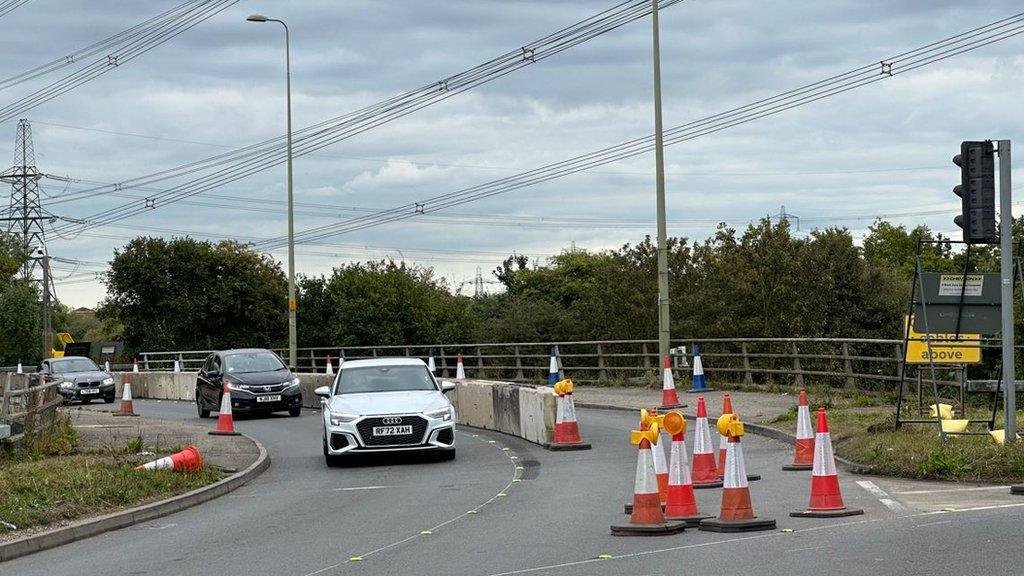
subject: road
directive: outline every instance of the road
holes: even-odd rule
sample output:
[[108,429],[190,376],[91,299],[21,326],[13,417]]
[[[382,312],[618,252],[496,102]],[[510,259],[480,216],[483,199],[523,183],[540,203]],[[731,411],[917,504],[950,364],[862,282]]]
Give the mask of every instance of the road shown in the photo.
[[[635,417],[629,412],[578,410],[583,434],[595,447],[592,451],[551,453],[517,438],[462,427],[457,435],[458,457],[452,462],[376,460],[342,468],[326,469],[321,453],[318,414],[308,410],[300,418],[238,419],[235,427],[266,444],[273,466],[254,482],[225,497],[149,523],[106,534],[2,564],[0,574],[24,576],[101,575],[275,576],[364,575],[617,575],[624,574],[903,575],[949,573],[1020,574],[1024,553],[1016,540],[1024,499],[1014,500],[1005,489],[954,486],[841,475],[846,505],[865,509],[865,516],[829,520],[793,519],[787,514],[807,504],[809,473],[782,472],[778,467],[790,458],[790,447],[756,436],[743,437],[748,471],[764,478],[750,485],[757,515],[777,519],[780,530],[732,535],[694,531],[660,538],[621,538],[609,536],[609,524],[622,521],[622,504],[631,498],[636,452],[625,440]],[[199,422],[191,403],[136,401],[136,410],[150,416]],[[719,490],[698,490],[698,500],[703,512],[717,513]]]

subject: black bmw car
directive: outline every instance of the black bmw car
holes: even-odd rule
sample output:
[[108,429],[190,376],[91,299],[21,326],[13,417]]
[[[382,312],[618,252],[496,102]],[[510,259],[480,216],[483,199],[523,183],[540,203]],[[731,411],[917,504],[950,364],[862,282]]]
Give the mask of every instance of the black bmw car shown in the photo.
[[36,370],[44,375],[46,381],[60,380],[58,391],[67,402],[78,401],[84,404],[96,400],[103,399],[107,404],[115,401],[115,387],[112,375],[102,370],[89,358],[69,356],[61,358],[52,358],[43,360]]
[[220,411],[224,385],[229,386],[233,413],[243,413],[287,411],[291,416],[300,416],[302,404],[299,380],[273,351],[262,349],[237,349],[217,352],[209,355],[198,374],[195,395],[198,413],[201,418],[209,417],[211,411]]

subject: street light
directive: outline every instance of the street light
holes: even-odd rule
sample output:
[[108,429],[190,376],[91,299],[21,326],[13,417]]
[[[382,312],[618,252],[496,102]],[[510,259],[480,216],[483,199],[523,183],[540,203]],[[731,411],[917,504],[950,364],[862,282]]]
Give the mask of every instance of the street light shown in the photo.
[[245,20],[258,23],[271,22],[281,23],[285,30],[286,64],[287,120],[287,178],[288,200],[288,306],[289,328],[289,364],[293,369],[297,367],[296,295],[295,290],[294,218],[293,199],[293,169],[292,136],[291,94],[290,79],[290,49],[289,30],[287,26],[282,20],[269,18],[261,14],[251,14]]

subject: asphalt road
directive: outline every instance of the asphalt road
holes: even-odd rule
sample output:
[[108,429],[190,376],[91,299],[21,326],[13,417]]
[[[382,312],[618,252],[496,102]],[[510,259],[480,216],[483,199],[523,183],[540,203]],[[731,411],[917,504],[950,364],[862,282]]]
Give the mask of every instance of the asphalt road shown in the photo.
[[[1017,535],[1024,499],[1015,500],[1002,489],[942,485],[840,475],[847,505],[865,509],[865,516],[831,520],[791,519],[787,514],[806,505],[810,473],[781,472],[779,466],[791,458],[790,447],[755,436],[743,437],[748,471],[764,477],[750,486],[757,515],[777,519],[780,530],[730,535],[694,531],[658,539],[610,537],[608,525],[622,521],[622,504],[630,500],[636,455],[626,438],[635,416],[621,411],[578,410],[584,437],[595,446],[591,451],[553,453],[510,436],[462,428],[457,435],[458,457],[454,462],[378,459],[343,468],[328,469],[321,458],[318,414],[310,410],[299,417],[236,420],[236,427],[262,441],[271,453],[272,467],[253,483],[225,497],[155,521],[1,564],[0,574],[24,576],[99,575],[294,576],[335,575],[514,575],[726,574],[801,575],[1021,574],[1024,557]],[[150,416],[199,422],[190,403],[136,401],[136,410]],[[700,490],[697,497],[703,513],[717,513],[719,490]]]

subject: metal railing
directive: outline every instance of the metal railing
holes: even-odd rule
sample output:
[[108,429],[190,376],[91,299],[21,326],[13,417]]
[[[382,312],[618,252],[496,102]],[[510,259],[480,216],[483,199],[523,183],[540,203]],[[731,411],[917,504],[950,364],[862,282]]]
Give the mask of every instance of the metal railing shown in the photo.
[[63,401],[57,390],[61,380],[56,380],[48,382],[34,375],[22,375],[7,373],[0,376],[0,383],[2,383],[2,396],[0,396],[0,422],[11,426],[14,433],[11,438],[17,440],[22,431],[38,431],[43,429],[43,425],[53,417],[57,408]]
[[[563,367],[575,381],[591,383],[646,379],[656,382],[661,378],[656,340],[612,340],[600,341],[447,344],[396,346],[359,346],[299,348],[298,371],[324,372],[328,354],[335,363],[341,354],[347,360],[385,356],[426,357],[433,351],[439,376],[454,376],[457,355],[462,354],[466,373],[473,377],[526,381],[538,381],[547,379],[551,346],[556,346]],[[848,387],[870,384],[876,386],[899,381],[899,367],[903,359],[903,340],[885,339],[782,338],[674,340],[671,345],[686,349],[674,355],[676,366],[682,368],[692,362],[693,345],[699,345],[705,372],[710,379],[731,383],[772,383],[802,385],[810,380]],[[142,352],[138,359],[140,371],[170,370],[177,359],[182,370],[198,370],[211,351]],[[274,349],[285,358],[285,349]]]

